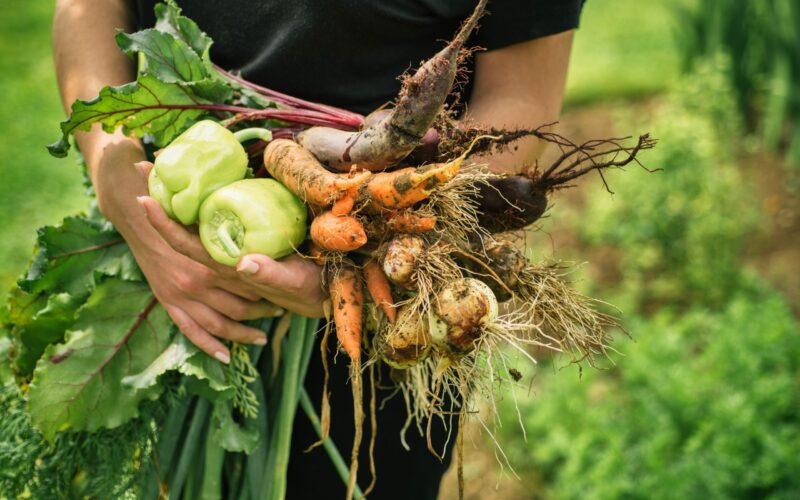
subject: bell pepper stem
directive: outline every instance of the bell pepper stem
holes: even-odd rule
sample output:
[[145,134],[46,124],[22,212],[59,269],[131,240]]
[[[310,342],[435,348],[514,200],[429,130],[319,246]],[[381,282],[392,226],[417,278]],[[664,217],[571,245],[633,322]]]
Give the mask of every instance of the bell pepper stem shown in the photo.
[[224,251],[231,257],[236,258],[240,256],[241,250],[234,240],[231,235],[231,230],[238,230],[236,223],[230,220],[224,220],[217,228],[217,233],[219,244],[222,246]]
[[260,139],[269,142],[272,140],[272,135],[271,131],[263,128],[254,127],[250,128],[243,129],[233,133],[233,134],[237,141],[242,142],[254,139]]

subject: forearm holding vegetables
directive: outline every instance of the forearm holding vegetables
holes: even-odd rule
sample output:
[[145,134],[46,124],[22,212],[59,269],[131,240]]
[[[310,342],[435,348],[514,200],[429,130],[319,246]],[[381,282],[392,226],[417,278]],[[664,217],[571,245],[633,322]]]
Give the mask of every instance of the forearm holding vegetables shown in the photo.
[[[518,128],[533,128],[556,121],[560,114],[573,35],[573,30],[483,53],[477,53],[474,77],[474,88],[467,110],[467,119],[485,126],[511,129]],[[514,173],[534,164],[543,152],[546,144],[534,138],[526,138],[515,144],[518,148],[486,157],[492,169],[499,172]]]
[[[55,9],[53,32],[53,47],[56,70],[62,101],[67,111],[75,99],[92,99],[106,85],[119,85],[135,79],[135,67],[132,61],[118,49],[114,41],[117,30],[131,31],[134,26],[128,3],[122,0],[58,0]],[[114,224],[133,247],[160,238],[147,221],[136,200],[137,196],[147,194],[146,184],[134,166],[135,162],[144,159],[144,153],[138,139],[124,137],[121,133],[105,134],[97,124],[90,132],[76,133],[76,138],[87,164],[101,211]]]

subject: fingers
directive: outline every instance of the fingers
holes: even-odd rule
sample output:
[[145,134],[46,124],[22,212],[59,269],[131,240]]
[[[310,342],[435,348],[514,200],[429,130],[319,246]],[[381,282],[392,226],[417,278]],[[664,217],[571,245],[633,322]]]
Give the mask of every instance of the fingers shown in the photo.
[[282,308],[263,300],[245,300],[229,293],[218,289],[212,289],[207,292],[204,302],[208,304],[213,304],[213,308],[229,318],[236,321],[256,319],[279,316],[286,311]]
[[297,313],[313,317],[322,317],[321,303],[326,298],[321,285],[321,268],[315,264],[298,256],[290,256],[280,261],[276,261],[264,255],[252,254],[242,258],[237,266],[237,270],[244,280],[258,286],[260,295],[275,304]]
[[139,172],[142,177],[146,180],[149,176],[150,172],[154,166],[153,162],[145,161],[135,162],[134,165]]
[[177,307],[165,305],[165,309],[173,320],[180,331],[196,346],[211,356],[226,364],[230,363],[230,352],[224,344],[212,336],[209,332],[204,329],[187,314],[181,309]]
[[203,247],[198,237],[187,229],[186,227],[171,219],[156,200],[148,196],[141,196],[136,199],[144,209],[148,220],[166,242],[176,251],[208,266],[212,266],[216,264],[210,257]]
[[313,263],[296,255],[292,255],[280,261],[275,260],[265,255],[257,254],[248,254],[241,259],[236,268],[242,277],[248,280],[270,288],[275,291],[283,291],[292,294],[306,294],[317,295],[321,294],[321,288],[320,267]]
[[187,311],[198,324],[206,331],[214,336],[235,342],[260,345],[265,345],[267,341],[266,333],[256,328],[250,327],[232,320],[207,306],[199,302],[194,302],[187,305]]

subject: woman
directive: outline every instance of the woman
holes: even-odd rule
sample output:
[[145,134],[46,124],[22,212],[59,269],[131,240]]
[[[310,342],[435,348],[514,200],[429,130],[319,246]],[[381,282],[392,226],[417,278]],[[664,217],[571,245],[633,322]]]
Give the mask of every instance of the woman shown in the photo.
[[[400,88],[397,76],[436,52],[474,8],[476,0],[354,0],[271,2],[230,0],[223,3],[210,1],[181,2],[185,13],[215,40],[211,58],[226,69],[241,70],[246,79],[293,95],[366,113],[392,99]],[[133,164],[145,158],[141,142],[118,133],[106,134],[98,127],[76,136],[94,184],[100,209],[125,238],[155,294],[183,334],[204,351],[226,363],[230,353],[220,339],[264,344],[265,334],[238,321],[279,314],[278,307],[307,316],[320,317],[325,294],[320,286],[320,267],[295,255],[277,262],[263,255],[246,255],[234,270],[211,261],[194,233],[168,219],[157,203],[147,196],[146,181]],[[556,120],[560,111],[573,30],[577,25],[582,1],[491,0],[480,28],[468,45],[487,49],[476,53],[468,85],[464,89],[464,117],[489,126],[531,128]],[[120,29],[129,32],[153,24],[153,1],[97,0],[57,0],[53,32],[54,56],[62,99],[66,106],[75,100],[93,98],[103,86],[118,85],[135,79],[135,63],[116,48],[113,35]],[[445,466],[428,454],[423,441],[411,443],[413,454],[402,452],[397,434],[404,418],[404,408],[396,399],[379,415],[378,482],[374,498],[435,498]],[[290,469],[289,498],[339,494],[341,484],[320,450],[305,456],[298,451],[313,440],[309,427],[298,421]],[[536,161],[543,146],[534,138],[523,140],[515,151],[487,158],[493,170],[515,171]],[[344,395],[334,400],[333,437],[338,443],[348,443],[352,419]],[[321,392],[318,359],[313,362],[306,385],[313,395]],[[335,367],[334,394],[348,394],[343,367]]]

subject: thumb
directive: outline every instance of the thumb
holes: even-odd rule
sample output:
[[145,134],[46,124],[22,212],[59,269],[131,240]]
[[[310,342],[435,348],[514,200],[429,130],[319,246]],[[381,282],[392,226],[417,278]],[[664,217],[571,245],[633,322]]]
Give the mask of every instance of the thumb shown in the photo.
[[282,288],[292,281],[288,272],[280,263],[266,255],[260,254],[248,254],[240,259],[236,267],[237,271],[244,277],[249,280],[259,284]]
[[148,177],[150,172],[154,166],[153,162],[145,161],[141,161],[134,163],[134,165],[142,177],[146,180]]

